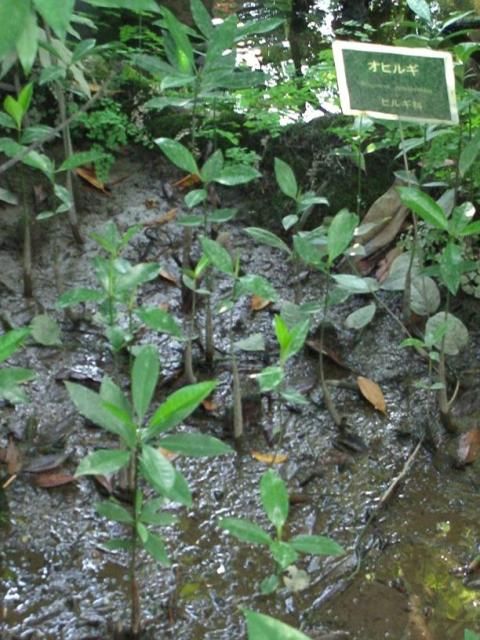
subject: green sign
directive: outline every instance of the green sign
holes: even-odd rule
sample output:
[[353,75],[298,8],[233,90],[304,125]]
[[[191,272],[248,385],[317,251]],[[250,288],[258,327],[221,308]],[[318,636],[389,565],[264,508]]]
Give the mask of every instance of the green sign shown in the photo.
[[455,81],[451,53],[420,48],[397,47],[355,42],[336,41],[332,44],[339,88],[342,111],[346,114],[365,114],[376,118],[428,122],[458,123],[455,90]]

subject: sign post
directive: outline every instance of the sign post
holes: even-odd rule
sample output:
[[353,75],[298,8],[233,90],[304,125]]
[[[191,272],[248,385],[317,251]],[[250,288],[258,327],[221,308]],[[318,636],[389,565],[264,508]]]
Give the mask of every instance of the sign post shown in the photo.
[[340,96],[341,107],[344,114],[359,115],[363,114],[379,119],[402,120],[426,123],[443,123],[458,124],[458,118],[452,57],[450,53],[421,48],[398,47],[338,40],[333,43],[333,51]]

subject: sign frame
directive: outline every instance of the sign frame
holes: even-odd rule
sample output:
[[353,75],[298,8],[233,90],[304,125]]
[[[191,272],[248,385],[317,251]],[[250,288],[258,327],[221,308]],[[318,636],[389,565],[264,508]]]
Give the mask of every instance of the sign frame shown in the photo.
[[[436,51],[427,48],[409,47],[401,47],[353,41],[335,40],[332,45],[342,112],[346,115],[365,115],[379,119],[402,121],[410,121],[420,123],[435,123],[458,124],[459,120],[456,98],[455,85],[455,77],[453,67],[453,59],[450,52]],[[438,80],[444,93],[444,99],[448,102],[449,118],[432,117],[427,114],[416,116],[409,113],[402,113],[398,104],[399,112],[393,112],[382,108],[383,104],[378,104],[379,109],[361,108],[356,108],[353,91],[359,88],[362,82],[362,78],[347,78],[348,74],[345,62],[344,51],[376,53],[385,60],[392,55],[398,61],[399,56],[408,57],[410,66],[416,57],[425,62],[426,58],[443,61],[443,77]],[[388,73],[390,77],[384,78],[380,75],[376,76],[386,80],[400,79],[400,76],[394,77],[392,69],[402,69],[401,73],[405,73],[404,69],[397,62],[396,65],[378,62],[377,64],[389,69]],[[402,101],[411,104],[415,104],[415,98]],[[405,84],[401,89],[406,93],[408,88]],[[415,95],[415,87],[411,87],[411,94]],[[417,87],[417,93],[426,89]]]

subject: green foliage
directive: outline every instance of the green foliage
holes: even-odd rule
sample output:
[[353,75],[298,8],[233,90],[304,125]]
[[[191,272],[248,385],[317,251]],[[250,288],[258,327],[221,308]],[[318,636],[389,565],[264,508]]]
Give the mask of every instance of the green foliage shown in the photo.
[[[328,537],[312,535],[298,535],[286,540],[282,539],[284,527],[288,518],[289,506],[288,492],[285,483],[276,471],[270,469],[262,475],[260,482],[260,492],[263,508],[270,522],[275,528],[276,534],[273,538],[261,527],[250,520],[229,517],[220,519],[217,526],[227,531],[241,541],[250,544],[266,546],[277,566],[277,574],[268,577],[262,581],[261,590],[263,594],[271,593],[277,589],[279,585],[278,573],[284,571],[296,562],[298,558],[298,553],[313,555],[327,555],[338,556],[344,553],[343,547]],[[280,627],[273,623],[272,632],[276,629],[280,632]],[[276,637],[290,637],[281,635]]]
[[310,640],[308,636],[281,621],[266,615],[243,608],[242,610],[246,620],[247,626],[248,640]]
[[[9,366],[0,368],[0,398],[15,404],[27,401],[27,397],[19,385],[33,379],[36,375],[32,370],[19,367]],[[0,364],[5,361],[18,350],[21,348],[24,342],[31,332],[31,328],[24,328],[20,329],[13,329],[0,336]]]

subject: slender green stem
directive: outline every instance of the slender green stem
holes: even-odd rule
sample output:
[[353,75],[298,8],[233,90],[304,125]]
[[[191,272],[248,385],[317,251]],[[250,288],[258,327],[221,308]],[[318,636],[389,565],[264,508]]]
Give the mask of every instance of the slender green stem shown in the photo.
[[343,421],[334,403],[327,384],[326,385],[323,356],[324,340],[324,331],[328,310],[328,297],[330,286],[330,273],[328,273],[323,308],[323,315],[320,329],[319,360],[319,372],[320,382],[325,404],[337,427],[341,426]]

